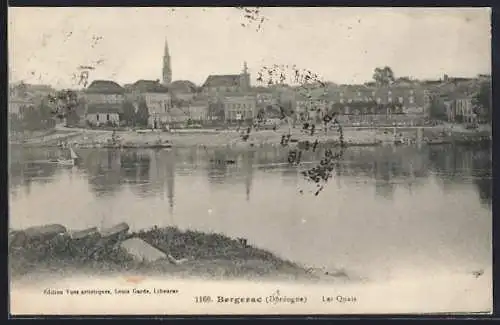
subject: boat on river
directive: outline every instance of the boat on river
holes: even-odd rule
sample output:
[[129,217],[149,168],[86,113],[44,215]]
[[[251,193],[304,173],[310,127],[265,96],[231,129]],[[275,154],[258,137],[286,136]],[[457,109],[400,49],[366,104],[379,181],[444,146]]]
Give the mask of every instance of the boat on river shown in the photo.
[[70,159],[66,159],[62,158],[63,157],[57,159],[57,164],[63,166],[75,166],[78,158],[79,158],[77,154],[75,152],[72,147],[69,147],[69,149]]

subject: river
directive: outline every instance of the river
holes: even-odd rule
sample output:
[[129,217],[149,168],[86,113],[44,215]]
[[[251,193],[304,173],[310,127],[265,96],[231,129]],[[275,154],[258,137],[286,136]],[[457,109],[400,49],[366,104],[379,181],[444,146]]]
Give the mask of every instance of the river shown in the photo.
[[[127,221],[132,230],[157,226],[175,225],[181,228],[223,233],[230,236],[248,238],[248,243],[270,251],[284,258],[312,266],[332,268],[342,268],[364,277],[387,278],[403,274],[411,276],[426,273],[431,269],[438,271],[465,272],[491,267],[492,253],[492,190],[491,149],[448,146],[348,148],[329,182],[318,196],[313,195],[314,185],[308,183],[299,172],[306,167],[287,165],[287,150],[283,148],[260,148],[254,151],[194,148],[163,150],[116,150],[76,149],[82,160],[78,167],[61,167],[47,161],[60,155],[59,150],[11,148],[10,156],[10,227],[14,229],[49,223],[60,223],[71,229],[82,229],[95,226],[104,227]],[[321,151],[304,153],[302,161],[319,161]],[[234,160],[234,164],[224,164],[223,160]]]

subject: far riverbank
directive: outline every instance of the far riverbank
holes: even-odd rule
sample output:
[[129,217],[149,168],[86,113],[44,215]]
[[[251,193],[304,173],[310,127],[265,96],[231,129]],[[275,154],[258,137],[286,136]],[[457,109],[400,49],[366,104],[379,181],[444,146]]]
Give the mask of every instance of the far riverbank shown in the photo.
[[[168,132],[146,130],[136,131],[115,131],[114,136],[117,141],[113,142],[113,131],[103,130],[77,129],[66,128],[44,135],[25,139],[21,141],[11,141],[12,145],[44,147],[53,147],[65,144],[75,147],[88,148],[116,147],[131,148],[182,147],[193,147],[197,146],[216,147],[225,146],[246,148],[280,144],[282,136],[288,134],[288,129],[283,127],[275,131],[271,130],[252,131],[246,142],[242,140],[241,133],[236,130],[187,130]],[[350,127],[344,128],[344,141],[347,146],[371,146],[387,144],[409,144],[413,143],[432,144],[460,143],[465,144],[491,141],[491,130],[468,130],[457,128],[453,129],[439,126],[420,128],[422,134],[419,141],[418,128],[412,127],[396,127],[362,128]],[[291,131],[291,142],[309,141],[313,142],[317,140],[323,144],[334,144],[339,142],[339,134],[336,130],[318,131],[313,135],[296,128]]]

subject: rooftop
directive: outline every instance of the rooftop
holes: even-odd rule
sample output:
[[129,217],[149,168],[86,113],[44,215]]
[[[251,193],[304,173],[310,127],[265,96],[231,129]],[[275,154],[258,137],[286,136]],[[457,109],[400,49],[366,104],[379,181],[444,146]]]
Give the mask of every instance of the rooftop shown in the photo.
[[129,90],[136,91],[143,93],[168,93],[169,89],[165,86],[160,83],[159,80],[138,80],[138,81],[128,87]]
[[196,92],[198,87],[192,82],[188,80],[176,80],[169,85],[169,87],[172,91],[179,92],[190,93],[194,93]]
[[123,94],[126,90],[114,81],[106,80],[95,80],[85,89],[85,93],[109,94]]
[[238,74],[239,75],[210,75],[207,79],[203,85],[203,87],[230,87],[239,86],[240,84],[240,77],[242,77]]

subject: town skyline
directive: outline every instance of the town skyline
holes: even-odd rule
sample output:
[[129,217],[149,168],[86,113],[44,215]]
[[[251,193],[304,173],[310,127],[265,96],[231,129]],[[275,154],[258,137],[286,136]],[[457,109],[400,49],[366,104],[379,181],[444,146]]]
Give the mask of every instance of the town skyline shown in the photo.
[[308,69],[320,75],[323,80],[341,84],[358,84],[372,80],[373,70],[380,66],[390,66],[397,77],[411,77],[417,79],[438,79],[444,75],[468,77],[491,73],[490,9],[434,8],[281,8],[263,7],[260,14],[264,19],[248,24],[243,11],[232,8],[9,8],[9,67],[13,80],[36,84],[48,84],[61,88],[77,86],[74,77],[79,66],[95,66],[89,77],[90,81],[100,79],[113,80],[121,84],[131,83],[141,79],[162,79],[162,63],[164,46],[167,39],[170,53],[173,80],[189,80],[200,86],[210,74],[237,74],[242,72],[243,62],[247,62],[252,84],[256,85],[257,72],[264,66],[276,64],[295,65],[300,69]]

